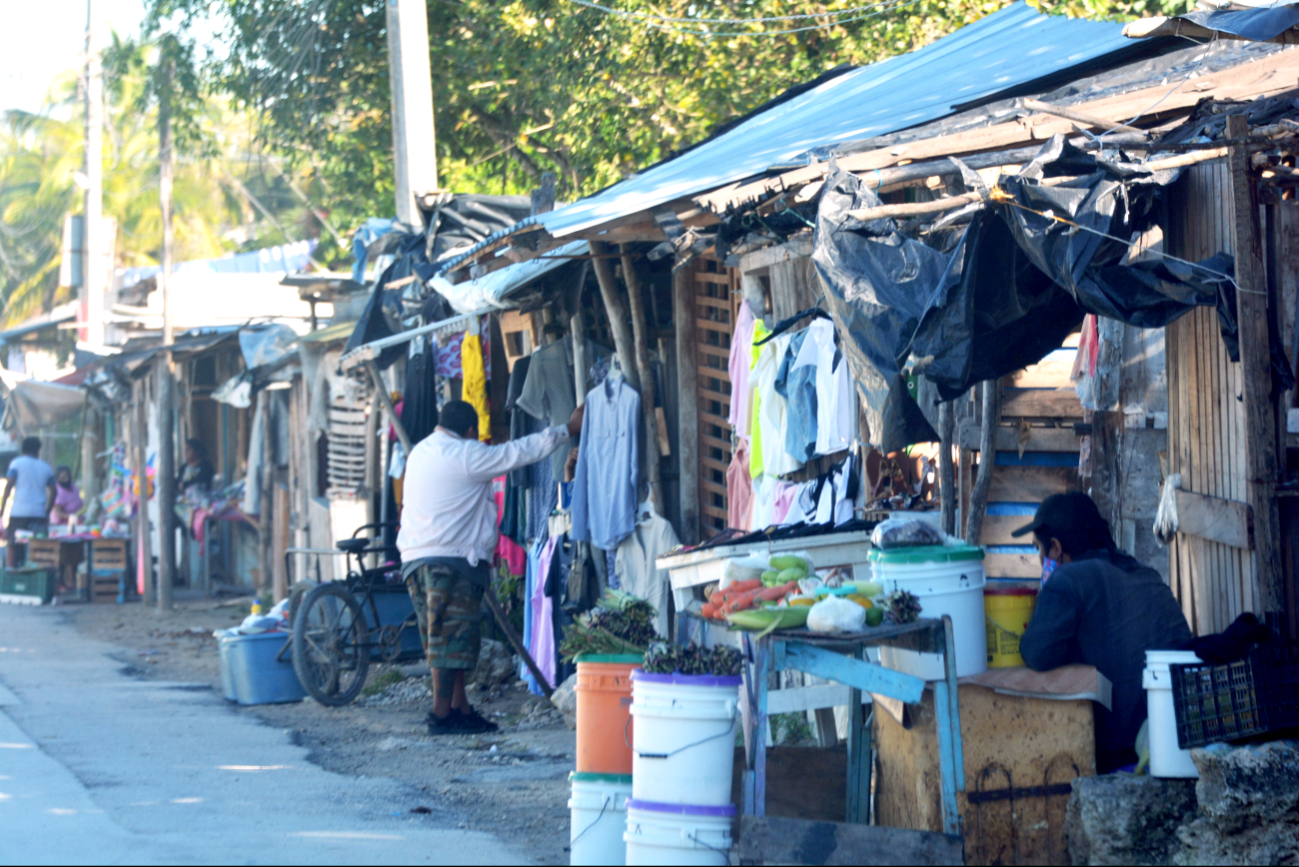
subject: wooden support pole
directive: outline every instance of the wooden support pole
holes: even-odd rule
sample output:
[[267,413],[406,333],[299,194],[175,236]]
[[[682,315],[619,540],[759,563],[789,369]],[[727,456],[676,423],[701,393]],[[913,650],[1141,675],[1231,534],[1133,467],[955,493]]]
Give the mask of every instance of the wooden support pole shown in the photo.
[[995,432],[999,422],[1002,393],[1000,380],[987,380],[982,383],[982,418],[979,467],[970,498],[965,537],[968,544],[975,545],[980,544],[982,526],[995,465]]
[[367,358],[363,363],[372,381],[381,404],[387,413],[399,440],[402,444],[407,456],[411,454],[412,446],[410,438],[399,417],[391,398],[386,389],[380,372],[373,358]]
[[[1269,338],[1269,300],[1257,228],[1258,208],[1251,188],[1248,145],[1232,145],[1228,153],[1233,211],[1232,235],[1237,287],[1237,310],[1243,390],[1246,465],[1249,503],[1253,511],[1255,526],[1255,572],[1263,615],[1282,611],[1284,602],[1280,518],[1274,490],[1279,479],[1277,405],[1280,395],[1274,391]],[[1244,115],[1228,115],[1227,136],[1235,140],[1248,136],[1248,122]]]
[[133,458],[135,469],[135,483],[139,492],[137,523],[137,568],[143,578],[142,601],[145,606],[155,605],[156,596],[153,572],[151,536],[148,511],[149,495],[149,485],[147,473],[148,437],[148,417],[147,380],[139,380],[134,384],[133,391],[136,402],[133,424],[135,435]]
[[522,643],[500,604],[493,589],[489,584],[484,593],[484,599],[495,618],[499,627],[516,653],[520,656],[548,699],[553,695],[553,686],[547,681],[534,660]]
[[662,496],[661,469],[661,456],[658,444],[657,416],[655,410],[655,383],[649,359],[647,333],[649,327],[639,281],[632,255],[624,244],[621,249],[621,259],[629,306],[637,371],[642,384],[641,395],[641,408],[644,421],[644,449],[650,497],[661,514],[666,509]]
[[952,401],[944,401],[939,405],[940,439],[939,471],[941,506],[941,520],[943,532],[954,536],[956,532],[956,511],[958,494],[955,482],[955,471],[952,452],[955,429],[955,408]]
[[261,579],[258,583],[257,591],[265,605],[270,605],[264,594],[271,592],[274,570],[274,540],[276,519],[273,494],[275,474],[272,393],[264,390],[261,394],[263,410],[261,484],[259,513],[261,570]]
[[174,385],[170,351],[164,350],[154,363],[158,385],[157,399],[158,431],[159,435],[156,474],[156,494],[158,502],[160,536],[157,605],[159,612],[172,609],[172,598],[176,572],[175,525],[176,482],[173,435],[175,421],[174,406]]
[[677,367],[679,497],[681,525],[678,529],[684,542],[691,544],[700,541],[700,480],[697,330],[695,323],[694,274],[693,267],[686,266],[673,273],[673,317],[676,341]]
[[1087,126],[1099,128],[1109,131],[1120,131],[1144,134],[1144,130],[1121,123],[1071,109],[1057,106],[1034,99],[1023,99],[1024,107],[1035,111],[1076,121]]
[[592,262],[610,325],[616,352],[620,361],[624,377],[628,384],[640,391],[639,376],[635,366],[634,343],[628,320],[628,314],[620,295],[604,242],[589,241],[593,257]]

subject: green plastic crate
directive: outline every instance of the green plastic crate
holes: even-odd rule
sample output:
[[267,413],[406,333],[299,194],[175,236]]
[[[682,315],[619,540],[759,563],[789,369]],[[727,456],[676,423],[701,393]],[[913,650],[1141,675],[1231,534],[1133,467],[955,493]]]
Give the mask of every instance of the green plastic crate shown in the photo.
[[53,570],[38,568],[22,568],[24,569],[7,570],[0,574],[0,594],[38,598],[41,604],[48,604],[54,597],[57,585],[57,573]]

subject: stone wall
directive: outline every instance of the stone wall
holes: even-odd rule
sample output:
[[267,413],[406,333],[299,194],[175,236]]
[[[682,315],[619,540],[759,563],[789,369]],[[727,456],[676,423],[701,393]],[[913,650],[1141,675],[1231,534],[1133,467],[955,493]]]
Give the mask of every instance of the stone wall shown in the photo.
[[1299,864],[1299,741],[1278,741],[1237,747],[1219,743],[1191,753],[1200,774],[1199,780],[1178,780],[1116,774],[1074,780],[1064,831],[1073,865],[1213,865]]

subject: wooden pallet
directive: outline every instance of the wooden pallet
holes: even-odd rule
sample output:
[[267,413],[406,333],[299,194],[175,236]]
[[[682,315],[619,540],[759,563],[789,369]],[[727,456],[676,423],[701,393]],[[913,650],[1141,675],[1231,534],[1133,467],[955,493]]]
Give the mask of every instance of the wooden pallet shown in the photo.
[[128,551],[126,539],[97,539],[91,543],[91,558],[90,569],[95,570],[125,570],[128,566]]

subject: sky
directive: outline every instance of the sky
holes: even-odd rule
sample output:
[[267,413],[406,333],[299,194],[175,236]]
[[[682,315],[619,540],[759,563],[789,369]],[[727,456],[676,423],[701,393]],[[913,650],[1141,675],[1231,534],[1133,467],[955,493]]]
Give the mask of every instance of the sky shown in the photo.
[[[0,0],[0,7],[4,12],[5,25],[0,28],[0,111],[17,108],[29,111],[38,111],[50,86],[61,72],[81,67],[84,48],[87,0]],[[108,28],[124,36],[136,34],[143,14],[143,0],[96,0]]]

